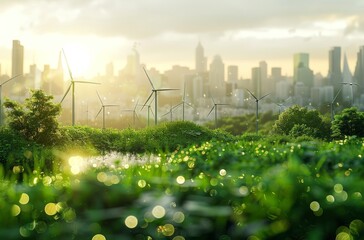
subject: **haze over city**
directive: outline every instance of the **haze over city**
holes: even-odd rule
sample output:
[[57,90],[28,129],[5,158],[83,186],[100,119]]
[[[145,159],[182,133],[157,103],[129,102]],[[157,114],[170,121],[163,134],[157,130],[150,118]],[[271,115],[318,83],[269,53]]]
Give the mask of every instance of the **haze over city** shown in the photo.
[[239,76],[250,79],[252,67],[258,66],[260,61],[266,61],[269,67],[281,67],[283,75],[293,75],[293,54],[297,52],[305,52],[310,54],[310,65],[312,70],[326,76],[328,72],[328,50],[334,46],[340,46],[347,57],[352,72],[355,67],[356,57],[359,47],[364,44],[364,21],[361,15],[364,6],[364,2],[360,0],[344,1],[340,0],[304,1],[274,0],[262,0],[250,1],[242,0],[160,1],[93,0],[87,1],[79,0],[48,1],[44,0],[1,0],[0,5],[0,61],[2,74],[11,73],[11,43],[13,39],[19,39],[26,49],[24,57],[25,70],[31,64],[57,66],[59,51],[64,48],[75,76],[91,77],[105,72],[106,63],[113,62],[115,70],[123,68],[126,63],[126,58],[135,44],[141,56],[141,62],[162,71],[169,69],[175,64],[194,68],[194,51],[198,41],[203,44],[209,65],[215,55],[219,54],[226,65],[233,64],[239,66]]

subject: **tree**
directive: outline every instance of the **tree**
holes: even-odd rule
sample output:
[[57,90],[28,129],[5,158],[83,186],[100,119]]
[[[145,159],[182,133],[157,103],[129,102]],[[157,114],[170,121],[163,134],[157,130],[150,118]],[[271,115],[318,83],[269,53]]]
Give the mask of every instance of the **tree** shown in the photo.
[[313,137],[318,138],[326,139],[330,137],[330,123],[329,119],[324,118],[317,110],[308,110],[307,108],[294,105],[279,115],[279,119],[275,123],[272,130],[276,133],[284,135],[293,135],[297,137],[300,134]]
[[347,108],[342,111],[341,114],[336,115],[333,122],[332,127],[332,137],[337,138],[341,138],[345,136],[351,136],[364,137],[364,113],[358,111],[357,108],[353,107],[351,108]]
[[59,124],[57,120],[58,115],[60,114],[61,108],[60,104],[56,104],[52,102],[53,96],[47,95],[41,90],[31,90],[31,97],[27,98],[23,104],[7,99],[5,100],[4,105],[7,110],[8,122],[10,128],[18,132],[26,139],[44,145],[54,145],[59,137]]

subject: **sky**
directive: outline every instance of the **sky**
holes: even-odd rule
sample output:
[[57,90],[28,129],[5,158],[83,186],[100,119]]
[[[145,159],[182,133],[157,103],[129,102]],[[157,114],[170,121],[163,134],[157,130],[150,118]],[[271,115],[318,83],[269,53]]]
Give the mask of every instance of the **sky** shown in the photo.
[[326,77],[328,69],[328,50],[334,46],[342,46],[342,52],[347,54],[351,71],[355,69],[356,55],[360,46],[364,46],[364,0],[358,0],[193,0],[0,0],[0,62],[3,74],[12,72],[10,68],[12,39],[20,40],[25,49],[25,72],[28,72],[29,64],[36,63],[41,70],[44,64],[49,64],[53,67],[57,66],[59,52],[64,49],[74,75],[90,77],[97,74],[104,74],[106,64],[112,61],[116,72],[124,67],[127,56],[135,45],[140,54],[142,63],[158,69],[162,72],[177,64],[194,68],[195,49],[199,41],[203,45],[209,65],[215,55],[220,55],[226,65],[238,65],[240,75],[244,78],[250,77],[252,67],[259,66],[259,61],[265,60],[269,67],[282,67],[282,74],[292,75],[294,53],[305,52],[310,54],[310,68]]

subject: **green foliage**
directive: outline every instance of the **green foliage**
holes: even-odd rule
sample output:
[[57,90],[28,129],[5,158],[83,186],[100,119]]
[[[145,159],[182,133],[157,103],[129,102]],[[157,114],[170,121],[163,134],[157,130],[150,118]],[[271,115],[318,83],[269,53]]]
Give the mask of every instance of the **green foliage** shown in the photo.
[[60,114],[61,108],[59,104],[55,104],[52,102],[53,96],[46,95],[42,90],[31,90],[31,97],[26,99],[24,105],[8,99],[4,102],[4,106],[8,109],[7,113],[8,117],[9,127],[20,134],[27,140],[36,142],[36,143],[48,146],[54,145],[59,137],[57,116]]
[[187,121],[177,121],[157,125],[159,126],[137,130],[130,128],[119,130],[111,129],[103,130],[86,127],[65,127],[62,131],[63,138],[62,142],[66,143],[67,148],[77,145],[82,147],[86,147],[90,149],[95,149],[100,152],[107,152],[114,151],[126,153],[143,153],[148,152],[152,153],[173,151],[179,148],[195,144],[199,144],[214,138],[228,140],[234,138],[229,134],[220,130],[211,130]]
[[[217,127],[235,136],[247,133],[255,133],[256,129],[256,118],[255,114],[244,114],[244,115],[229,117],[224,117],[218,120]],[[269,133],[276,117],[272,111],[268,111],[260,114],[259,125],[259,131],[261,134],[265,134]],[[208,122],[204,125],[207,127],[213,129],[215,128],[215,122]]]
[[310,136],[315,138],[328,139],[330,136],[330,121],[322,116],[317,110],[308,110],[307,108],[296,105],[286,110],[280,114],[279,119],[275,123],[273,127],[273,131],[278,134],[285,135],[290,135],[295,137],[300,136]]
[[359,112],[356,108],[352,107],[354,108],[347,108],[343,110],[340,114],[336,115],[332,125],[332,136],[335,138],[343,138],[346,136],[353,136],[364,137],[364,114],[363,112]]
[[[157,158],[142,165],[131,163],[113,162],[113,167],[107,168],[102,164],[86,169],[76,175],[70,174],[65,164],[60,173],[46,174],[36,173],[21,184],[10,181],[0,181],[0,206],[4,209],[0,213],[0,238],[5,239],[66,239],[70,237],[76,239],[291,239],[364,239],[364,223],[363,219],[364,167],[363,161],[364,143],[363,139],[353,137],[328,143],[314,140],[308,142],[292,143],[287,142],[287,136],[280,140],[278,136],[267,137],[244,135],[241,139],[232,141],[213,140],[179,149],[168,154],[159,154]],[[133,137],[136,131],[127,130],[126,136]]]

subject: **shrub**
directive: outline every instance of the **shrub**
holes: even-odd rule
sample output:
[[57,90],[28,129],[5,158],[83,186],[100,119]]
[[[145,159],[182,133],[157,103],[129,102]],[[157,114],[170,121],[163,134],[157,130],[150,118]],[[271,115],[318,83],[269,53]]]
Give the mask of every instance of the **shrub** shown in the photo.
[[346,136],[353,136],[364,137],[364,113],[358,111],[357,108],[348,108],[343,110],[341,114],[336,115],[332,125],[332,136],[335,138],[342,138]]
[[58,125],[57,117],[61,110],[61,105],[52,103],[53,96],[47,95],[41,90],[31,90],[31,97],[26,99],[24,105],[8,99],[4,102],[4,106],[8,109],[7,113],[8,117],[9,127],[15,131],[16,131],[26,139],[45,146],[55,145],[59,138]]
[[291,107],[282,113],[279,118],[275,123],[273,127],[273,132],[284,135],[294,135],[296,138],[300,134],[304,135],[308,135],[315,138],[328,139],[330,136],[330,124],[329,120],[325,118],[316,110],[308,110],[307,108],[296,105]]

